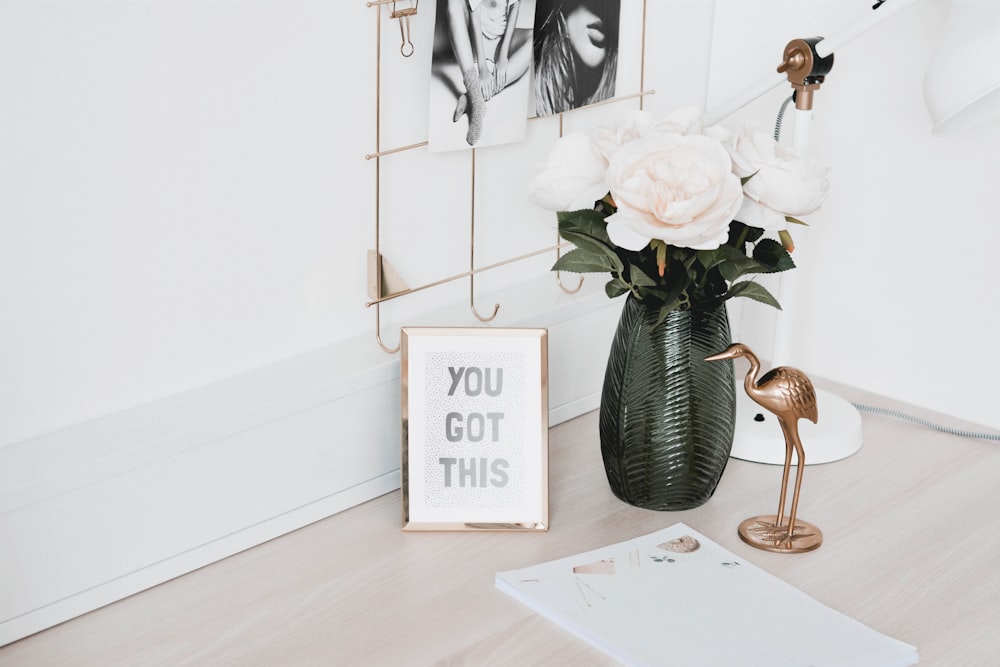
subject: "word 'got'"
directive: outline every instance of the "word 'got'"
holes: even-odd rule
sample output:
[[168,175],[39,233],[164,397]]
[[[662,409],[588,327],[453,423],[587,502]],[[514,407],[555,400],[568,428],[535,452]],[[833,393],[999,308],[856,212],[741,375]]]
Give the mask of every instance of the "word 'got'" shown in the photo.
[[[446,437],[449,442],[459,442],[464,438],[471,442],[481,442],[489,429],[492,442],[499,442],[500,438],[499,424],[505,414],[501,412],[489,412],[485,414],[474,412],[465,416],[456,412],[450,412],[446,415],[445,424]],[[489,428],[485,425],[489,422]]]

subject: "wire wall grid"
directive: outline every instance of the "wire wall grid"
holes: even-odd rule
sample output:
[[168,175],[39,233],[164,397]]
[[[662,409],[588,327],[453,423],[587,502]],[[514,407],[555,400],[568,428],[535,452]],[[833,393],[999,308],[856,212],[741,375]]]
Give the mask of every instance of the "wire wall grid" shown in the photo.
[[[374,250],[368,251],[368,272],[369,300],[365,305],[375,310],[375,337],[380,348],[390,355],[398,352],[401,346],[392,347],[383,342],[381,324],[381,305],[385,302],[463,279],[469,279],[469,307],[478,320],[485,323],[495,318],[500,308],[500,304],[494,304],[491,312],[484,315],[475,307],[475,276],[481,273],[548,253],[554,253],[557,260],[562,250],[573,246],[562,241],[557,234],[555,244],[483,266],[476,266],[475,256],[476,202],[476,147],[469,148],[469,173],[471,190],[469,220],[469,270],[413,287],[408,286],[383,258],[381,251],[381,159],[392,155],[426,147],[429,141],[384,149],[381,144],[381,98],[383,5],[387,8],[386,17],[389,21],[398,21],[401,41],[400,51],[401,57],[409,57],[415,52],[410,36],[410,22],[417,14],[419,0],[371,0],[366,3],[367,7],[376,9],[376,74],[375,147],[373,152],[365,155],[365,160],[374,162],[375,177]],[[566,114],[638,98],[639,109],[643,109],[643,97],[656,92],[645,88],[646,14],[647,0],[642,0],[639,92],[618,96],[566,112],[559,113],[559,137],[563,136],[563,118]],[[583,276],[579,277],[577,284],[571,288],[565,285],[558,271],[555,279],[562,290],[570,294],[579,291],[583,283]]]

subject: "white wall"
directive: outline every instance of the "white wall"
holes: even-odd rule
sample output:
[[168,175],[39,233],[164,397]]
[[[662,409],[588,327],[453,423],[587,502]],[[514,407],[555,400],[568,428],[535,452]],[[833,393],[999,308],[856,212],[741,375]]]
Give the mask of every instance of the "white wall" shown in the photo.
[[[374,343],[374,313],[366,307],[365,251],[374,245],[375,165],[362,157],[375,149],[375,12],[361,0],[204,0],[0,2],[0,529],[5,567],[0,600],[23,592],[2,642],[241,549],[393,487],[398,449],[394,364]],[[992,250],[1000,233],[991,223],[989,158],[1000,148],[1000,128],[946,140],[931,138],[920,95],[920,72],[943,21],[943,6],[926,0],[838,53],[834,71],[816,98],[815,152],[833,166],[833,196],[798,241],[792,360],[810,372],[996,427],[997,357],[987,354],[995,318],[990,301]],[[870,2],[715,1],[664,0],[649,0],[646,61],[647,108],[656,112],[722,99],[729,88],[772,70],[789,38],[828,33],[870,11]],[[468,269],[468,154],[409,152],[383,160],[383,252],[413,285]],[[479,310],[501,301],[499,324],[552,325],[564,357],[553,356],[553,389],[562,401],[561,419],[593,406],[616,304],[604,301],[594,278],[580,297],[561,295],[548,273],[551,257],[513,265],[477,278]],[[518,194],[557,127],[551,118],[531,123],[525,145],[477,152],[477,263],[485,264],[553,243],[555,223]],[[397,26],[383,20],[383,149],[423,140],[431,24],[424,11],[414,23],[415,56],[400,58]],[[394,345],[396,326],[447,312],[447,324],[473,325],[464,281],[385,304],[383,316],[387,341]],[[775,91],[735,116],[769,124],[785,92]],[[567,116],[567,129],[597,121],[610,109]],[[61,599],[73,602],[45,616],[46,603]],[[344,434],[345,419],[368,428]],[[746,307],[746,320],[771,317]],[[623,87],[639,89],[638,69]]]
[[342,34],[341,25],[371,25],[364,3],[330,2],[207,1],[0,3],[0,234],[0,318],[0,444],[15,442],[239,373],[363,330],[364,256],[356,251],[366,237],[369,209],[351,200],[369,201],[373,186],[360,159],[372,134],[369,112],[343,117],[343,107],[358,95],[359,113],[370,109],[371,58],[356,56],[367,43],[354,44]]

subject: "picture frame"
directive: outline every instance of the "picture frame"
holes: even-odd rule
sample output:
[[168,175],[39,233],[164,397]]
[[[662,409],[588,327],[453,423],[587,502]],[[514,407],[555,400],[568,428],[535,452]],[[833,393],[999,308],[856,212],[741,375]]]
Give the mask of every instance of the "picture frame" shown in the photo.
[[548,331],[540,328],[403,327],[401,333],[401,480],[402,526],[403,531],[548,531]]

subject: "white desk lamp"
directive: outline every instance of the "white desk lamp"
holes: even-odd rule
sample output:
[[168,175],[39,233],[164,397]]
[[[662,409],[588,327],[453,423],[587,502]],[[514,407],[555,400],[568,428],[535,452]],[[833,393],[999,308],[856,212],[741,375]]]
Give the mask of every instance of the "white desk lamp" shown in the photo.
[[[818,38],[794,39],[786,45],[777,73],[786,77],[794,91],[794,120],[792,145],[801,156],[807,153],[813,105],[814,92],[818,90],[833,66],[834,58],[829,40]],[[863,440],[861,419],[857,409],[846,400],[825,390],[817,388],[817,402],[821,418],[817,424],[802,419],[799,426],[801,438],[808,444],[807,464],[827,463],[845,458],[859,450]],[[736,428],[731,456],[748,461],[783,465],[785,452],[783,436],[773,416],[756,405],[745,392],[738,392]],[[791,327],[785,314],[777,314],[771,367],[788,363],[786,359]],[[793,303],[796,281],[782,275],[778,298],[780,303]]]
[[[953,0],[942,40],[925,74],[924,95],[935,135],[951,134],[1000,116],[1000,75],[996,53],[1000,45],[1000,0]],[[801,155],[807,150],[812,113],[812,96],[832,67],[834,50],[919,0],[877,0],[872,13],[838,38],[821,38],[789,41],[778,71],[737,94],[730,101],[706,115],[708,123],[715,123],[787,80],[795,87],[796,108],[793,117],[794,126],[793,145]],[[837,461],[859,451],[863,439],[860,415],[854,406],[842,398],[824,390],[817,390],[820,420],[817,425],[802,419],[800,426],[803,441],[808,443],[807,465]],[[782,431],[742,392],[738,392],[737,420],[732,457],[762,463],[782,464],[784,451]],[[774,337],[772,366],[786,363],[790,327],[784,313],[778,313]],[[787,307],[794,303],[795,281],[781,275],[779,301]]]

